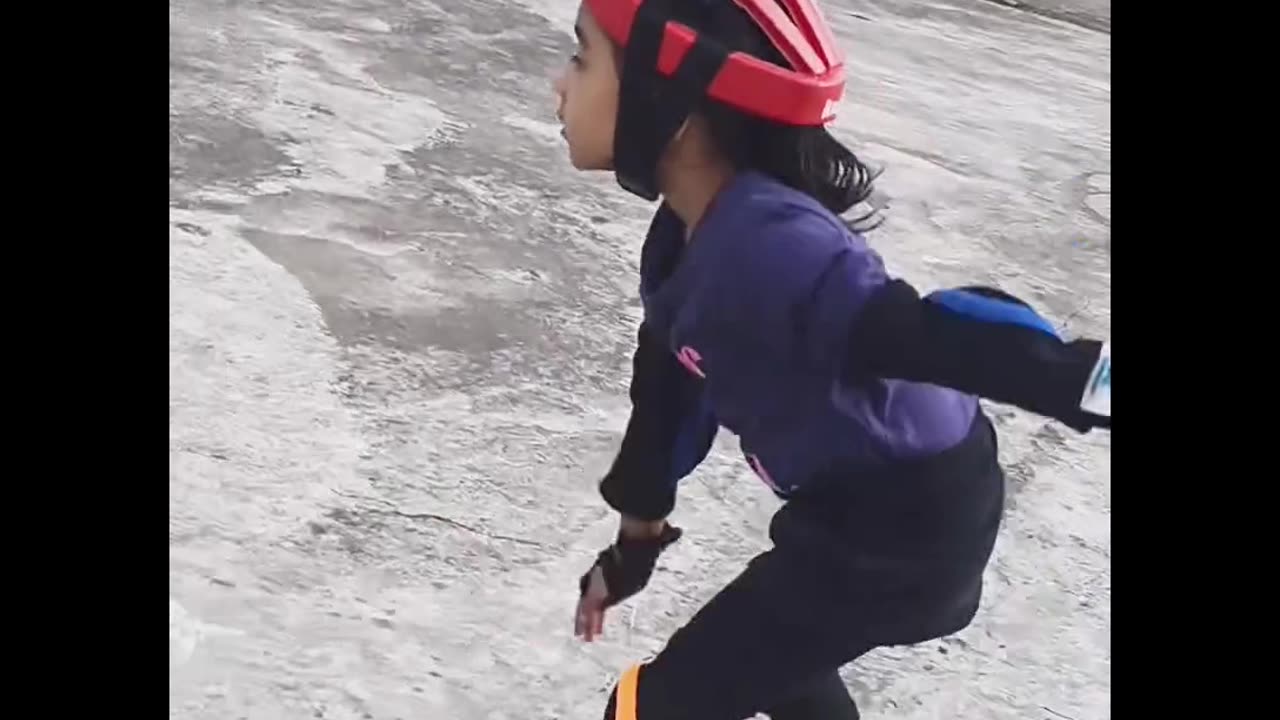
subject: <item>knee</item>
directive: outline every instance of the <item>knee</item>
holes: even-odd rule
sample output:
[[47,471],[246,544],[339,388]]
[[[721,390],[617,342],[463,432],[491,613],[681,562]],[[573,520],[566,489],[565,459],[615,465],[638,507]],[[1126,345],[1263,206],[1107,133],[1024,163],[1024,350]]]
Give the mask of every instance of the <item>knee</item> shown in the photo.
[[713,693],[702,692],[705,688],[696,690],[683,682],[672,683],[670,675],[655,667],[646,665],[636,665],[623,674],[610,695],[605,711],[604,720],[736,720],[744,715],[733,711],[723,700],[716,701]]

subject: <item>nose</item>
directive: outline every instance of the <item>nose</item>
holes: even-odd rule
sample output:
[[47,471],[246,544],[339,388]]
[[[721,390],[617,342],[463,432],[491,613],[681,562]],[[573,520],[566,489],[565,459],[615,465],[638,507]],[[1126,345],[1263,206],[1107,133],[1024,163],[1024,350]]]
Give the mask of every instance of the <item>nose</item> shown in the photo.
[[551,77],[551,84],[553,91],[558,97],[562,104],[566,93],[567,85],[567,69],[562,68]]
[[557,100],[556,115],[559,120],[563,122],[564,109],[566,101],[566,93],[567,89],[565,73],[562,71],[552,78],[551,86]]

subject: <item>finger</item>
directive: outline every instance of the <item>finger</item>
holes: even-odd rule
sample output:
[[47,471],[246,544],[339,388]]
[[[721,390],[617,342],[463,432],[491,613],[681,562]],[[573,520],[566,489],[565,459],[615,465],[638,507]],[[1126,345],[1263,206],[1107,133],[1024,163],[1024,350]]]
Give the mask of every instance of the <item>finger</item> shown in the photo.
[[586,626],[585,639],[590,642],[601,636],[604,616],[604,611],[601,609],[593,609],[588,612],[586,620],[587,622]]
[[608,591],[603,572],[600,568],[595,568],[591,573],[585,593],[580,597],[575,616],[575,636],[580,637],[587,642],[591,642],[602,633],[604,611],[608,600]]
[[574,626],[575,636],[582,637],[589,632],[592,625],[592,621],[591,614],[595,604],[585,595],[580,598],[575,611],[575,617]]
[[575,615],[575,636],[580,637],[590,642],[595,624],[594,615],[598,612],[597,605],[588,595],[584,595],[579,601]]
[[598,637],[603,635],[603,627],[605,616],[605,609],[601,607],[590,612],[587,616],[591,637]]

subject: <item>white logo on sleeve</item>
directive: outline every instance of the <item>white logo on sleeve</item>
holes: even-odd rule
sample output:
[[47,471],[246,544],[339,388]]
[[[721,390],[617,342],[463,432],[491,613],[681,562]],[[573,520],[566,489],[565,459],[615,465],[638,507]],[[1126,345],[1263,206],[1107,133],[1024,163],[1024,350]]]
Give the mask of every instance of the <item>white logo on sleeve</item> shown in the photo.
[[1089,381],[1085,388],[1080,407],[1084,410],[1099,416],[1110,417],[1110,392],[1111,388],[1110,367],[1110,344],[1108,340],[1103,345],[1097,362],[1090,376]]

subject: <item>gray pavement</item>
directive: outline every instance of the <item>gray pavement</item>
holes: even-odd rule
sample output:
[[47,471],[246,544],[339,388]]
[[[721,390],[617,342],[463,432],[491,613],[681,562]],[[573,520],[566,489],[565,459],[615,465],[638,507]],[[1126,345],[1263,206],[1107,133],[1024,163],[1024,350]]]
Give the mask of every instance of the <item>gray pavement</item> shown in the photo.
[[[625,423],[629,349],[639,310],[634,266],[650,208],[617,189],[610,177],[576,175],[565,161],[547,81],[570,50],[575,0],[274,0],[170,0],[170,717],[194,720],[596,719],[616,672],[651,652],[765,544],[766,522],[777,503],[740,463],[728,437],[682,490],[678,518],[688,534],[645,593],[611,617],[605,642],[583,647],[570,636],[575,579],[615,525],[594,491]],[[1110,335],[1110,35],[982,0],[828,0],[823,4],[849,56],[850,87],[837,132],[885,171],[875,198],[888,223],[870,238],[894,269],[923,287],[990,281],[1032,299],[1072,334]],[[1110,717],[1110,437],[1081,437],[1028,415],[995,406],[1013,495],[981,613],[972,627],[945,641],[873,653],[847,669],[867,718],[1105,719]],[[1094,0],[1055,4],[1104,16]]]
[[1082,27],[1110,33],[1111,25],[1111,0],[987,0],[1012,8],[1072,23]]

